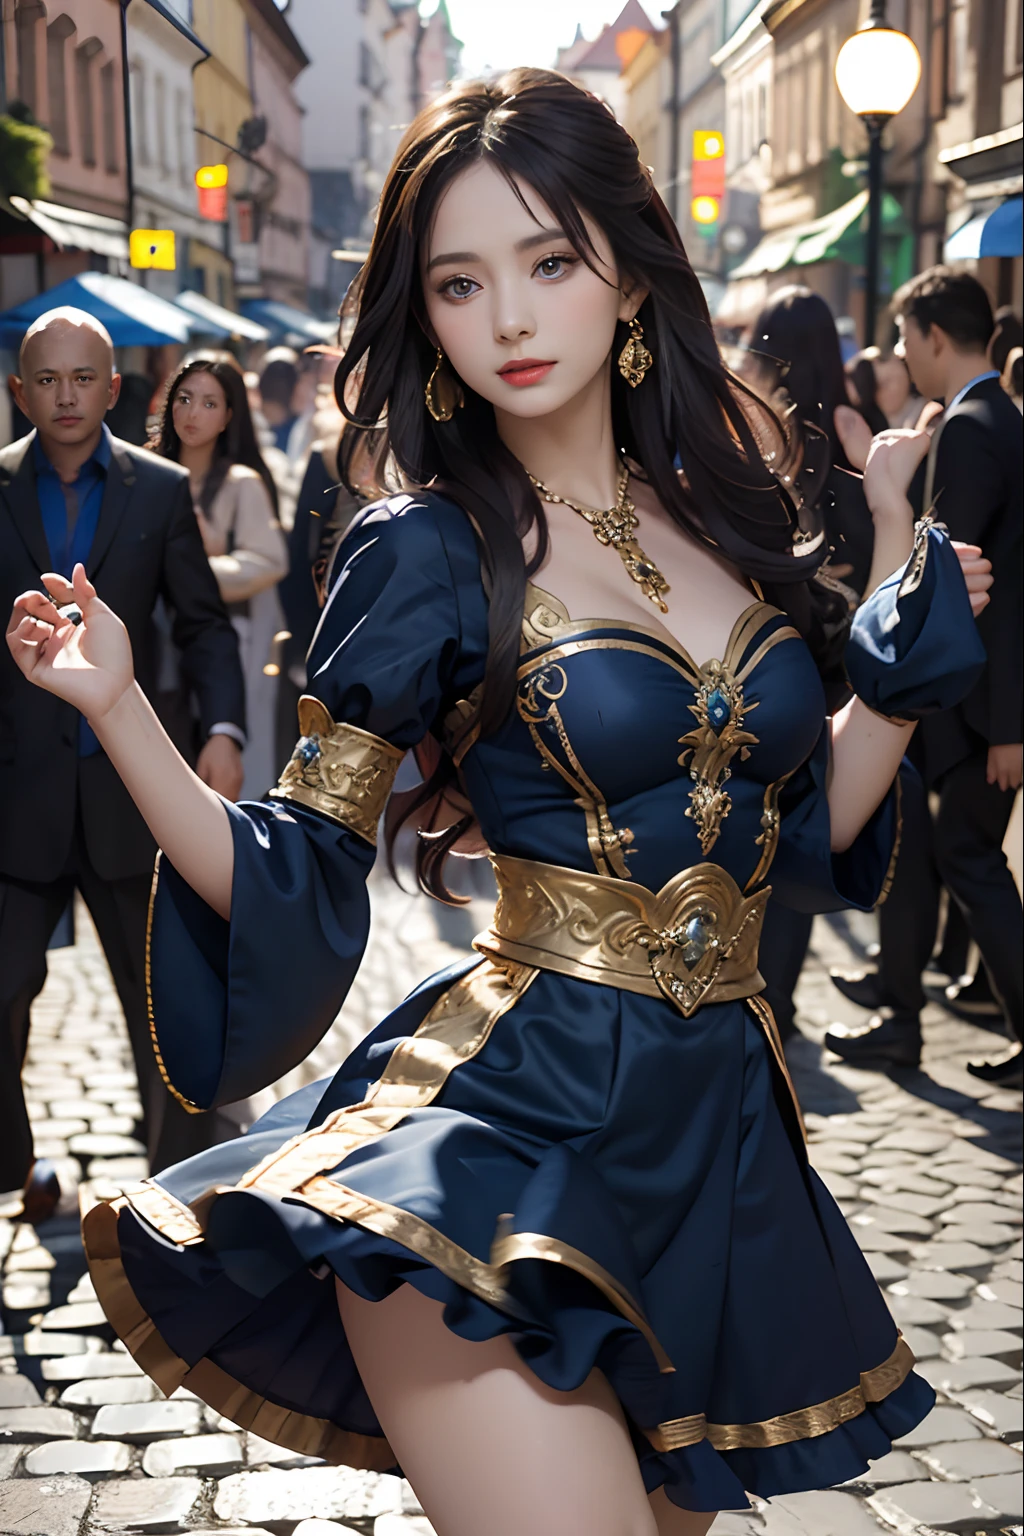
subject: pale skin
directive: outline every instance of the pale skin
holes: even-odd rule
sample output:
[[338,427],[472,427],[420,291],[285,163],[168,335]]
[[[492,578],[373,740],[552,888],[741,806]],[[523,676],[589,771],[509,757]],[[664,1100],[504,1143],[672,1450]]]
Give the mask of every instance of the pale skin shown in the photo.
[[[104,415],[118,401],[121,379],[114,369],[113,349],[107,331],[83,311],[61,311],[47,323],[31,327],[20,350],[19,374],[9,376],[8,384],[20,409],[36,428],[43,451],[64,483],[73,482],[99,443]],[[212,735],[201,749],[195,769],[199,779],[212,791],[232,799],[240,792],[242,780],[241,753],[236,743],[225,734]],[[42,578],[48,590],[68,600],[71,592],[63,578],[50,572]]]
[[[598,1370],[574,1393],[549,1392],[522,1362],[509,1339],[469,1344],[448,1332],[437,1305],[406,1285],[378,1304],[364,1301],[338,1283],[339,1308],[361,1375],[386,1433],[436,1529],[445,1536],[567,1536],[705,1536],[715,1516],[678,1509],[661,1490],[647,1498],[620,1406]],[[618,468],[609,409],[616,321],[633,316],[645,296],[617,273],[601,230],[591,230],[601,263],[598,273],[584,265],[530,187],[522,187],[529,212],[495,171],[483,162],[456,177],[441,201],[421,260],[428,330],[461,378],[494,406],[499,431],[513,454],[550,487],[596,508],[613,504]],[[205,901],[225,918],[231,913],[232,845],[224,805],[179,758],[136,685],[122,627],[78,570],[73,585],[85,622],[74,630],[39,593],[24,594],[13,613],[8,642],[26,675],[82,707],[170,860]],[[642,542],[670,582],[669,613],[662,616],[628,580],[616,555],[597,544],[589,527],[569,509],[548,507],[552,552],[538,578],[561,598],[574,616],[600,616],[667,631],[699,660],[721,655],[733,623],[754,598],[740,574],[682,534],[643,484],[633,483]],[[834,846],[847,847],[891,784],[911,730],[889,725],[855,702],[836,723],[831,804]],[[897,569],[911,551],[912,519],[904,491],[927,443],[911,433],[876,448],[869,471],[878,507],[875,582]],[[508,362],[526,358],[554,364],[537,382],[516,386],[499,373]],[[66,587],[47,577],[48,591],[63,599]],[[985,574],[972,601],[983,605]]]

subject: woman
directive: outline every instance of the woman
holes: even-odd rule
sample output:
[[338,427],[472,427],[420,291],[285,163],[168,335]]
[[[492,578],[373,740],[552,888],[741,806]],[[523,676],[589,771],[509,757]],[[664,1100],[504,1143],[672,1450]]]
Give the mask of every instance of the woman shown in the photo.
[[[752,326],[743,377],[763,399],[791,413],[791,428],[798,434],[823,435],[824,443],[813,444],[813,458],[825,461],[812,466],[817,478],[804,471],[804,493],[814,499],[823,515],[834,575],[848,589],[851,603],[863,595],[872,559],[873,528],[860,483],[844,447],[842,434],[848,431],[851,410],[835,321],[825,300],[805,287],[792,285],[775,293]],[[883,418],[871,431],[882,430],[886,424]]]
[[287,546],[277,519],[277,491],[257,445],[242,372],[229,354],[212,352],[187,359],[171,379],[152,449],[188,469],[194,505],[206,552],[238,635],[246,686],[247,740],[243,755],[243,797],[263,794],[276,774],[275,715],[277,676],[264,674],[275,633],[281,628],[281,611],[274,589],[287,570]]
[[[809,904],[873,903],[892,852],[895,771],[916,715],[957,695],[982,663],[960,565],[938,532],[915,537],[904,490],[923,449],[913,434],[878,444],[868,471],[879,575],[915,561],[860,614],[845,663],[862,694],[827,728],[813,647],[825,637],[810,579],[824,546],[761,455],[784,448],[773,417],[723,372],[700,286],[633,142],[601,102],[558,75],[529,70],[452,88],[414,120],[388,177],[336,391],[356,439],[386,429],[376,463],[402,485],[356,520],[340,546],[309,663],[300,742],[270,801],[234,808],[207,791],[175,756],[134,683],[119,624],[78,570],[74,592],[85,617],[75,633],[40,592],[19,598],[10,641],[24,673],[83,708],[165,849],[151,943],[154,1030],[169,1083],[196,1106],[273,1079],[326,1030],[360,961],[377,819],[405,751],[433,742],[442,765],[421,792],[423,814],[449,786],[467,796],[491,851],[502,897],[477,959],[426,981],[325,1084],[281,1103],[246,1136],[89,1215],[86,1233],[97,1291],[140,1360],[168,1386],[181,1380],[260,1432],[335,1460],[403,1469],[443,1536],[700,1536],[723,1506],[852,1477],[925,1414],[933,1402],[836,1207],[809,1167],[755,967],[766,872]],[[420,878],[441,889],[441,851],[470,830],[464,816],[425,844]]]

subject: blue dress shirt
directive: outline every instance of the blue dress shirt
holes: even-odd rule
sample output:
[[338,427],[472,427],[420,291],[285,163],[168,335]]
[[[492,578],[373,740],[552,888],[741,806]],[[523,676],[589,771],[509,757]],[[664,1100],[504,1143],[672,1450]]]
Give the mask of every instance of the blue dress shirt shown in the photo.
[[[74,482],[63,482],[45,454],[37,434],[33,446],[37,497],[48,545],[52,570],[70,579],[75,563],[87,565],[100,516],[111,458],[111,436],[105,424],[101,427],[100,440],[92,455],[82,464]],[[99,741],[83,718],[79,726],[79,756],[91,756],[100,750]]]

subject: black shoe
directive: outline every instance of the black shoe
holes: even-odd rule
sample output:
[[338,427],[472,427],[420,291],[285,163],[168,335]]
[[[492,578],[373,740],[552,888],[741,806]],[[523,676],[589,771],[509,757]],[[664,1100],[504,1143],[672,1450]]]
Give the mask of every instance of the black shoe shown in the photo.
[[830,979],[844,997],[858,1006],[874,1011],[882,1007],[882,1000],[879,980],[877,971],[854,971],[831,970]]
[[921,1038],[919,1019],[913,1014],[899,1014],[887,1009],[876,1014],[863,1026],[835,1023],[825,1036],[825,1045],[844,1060],[854,1065],[868,1067],[896,1067],[916,1069],[920,1064]]
[[46,1159],[39,1159],[34,1162],[27,1178],[23,1193],[23,1208],[20,1220],[35,1225],[45,1222],[55,1214],[61,1194],[58,1176],[52,1164]]
[[992,993],[987,975],[982,968],[972,979],[954,981],[944,989],[943,1005],[956,1016],[969,1021],[985,1018],[1001,1019],[1004,1014]]
[[989,1063],[968,1063],[967,1070],[972,1076],[985,1083],[1008,1089],[1021,1089],[1024,1085],[1024,1051],[1019,1045],[1010,1055],[999,1062]]

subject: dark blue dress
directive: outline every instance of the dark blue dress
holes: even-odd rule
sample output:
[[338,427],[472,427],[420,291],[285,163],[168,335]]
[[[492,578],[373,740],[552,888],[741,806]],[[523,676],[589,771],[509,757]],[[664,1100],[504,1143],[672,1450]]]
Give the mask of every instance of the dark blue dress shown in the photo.
[[[359,1379],[338,1315],[332,1275],[366,1298],[381,1299],[405,1281],[445,1305],[445,1324],[467,1340],[505,1334],[548,1386],[571,1391],[598,1366],[621,1399],[646,1483],[687,1509],[712,1510],[853,1478],[926,1414],[933,1400],[835,1203],[807,1162],[799,1120],[768,1011],[758,999],[704,1004],[686,1019],[669,1001],[544,970],[529,972],[474,959],[423,982],[356,1050],[334,1078],[286,1098],[239,1140],[212,1149],[90,1211],[84,1229],[96,1291],[131,1352],[167,1392],[182,1382],[235,1421],[298,1451],[381,1471],[396,1464]],[[831,856],[825,783],[829,743],[822,686],[809,652],[782,612],[754,602],[733,628],[717,703],[712,663],[700,666],[658,628],[569,616],[554,595],[529,588],[516,707],[496,735],[460,746],[462,775],[489,846],[497,853],[636,882],[654,891],[708,856],[747,892],[762,889],[807,912],[873,906],[883,890],[898,836],[898,790],[892,790],[848,853]],[[357,970],[366,938],[372,841],[298,804],[272,800],[229,807],[236,854],[231,923],[214,915],[164,860],[155,887],[150,956],[153,1038],[168,1085],[194,1108],[236,1101],[302,1061],[330,1025]],[[482,680],[488,621],[475,542],[463,513],[437,495],[371,507],[347,536],[308,665],[309,689],[333,716],[404,750],[444,728]],[[892,579],[860,610],[847,657],[852,685],[879,712],[909,717],[947,705],[969,685],[983,660],[956,558],[938,531],[920,533],[911,580]],[[730,711],[740,739],[711,786],[691,776],[699,690],[709,711]]]

